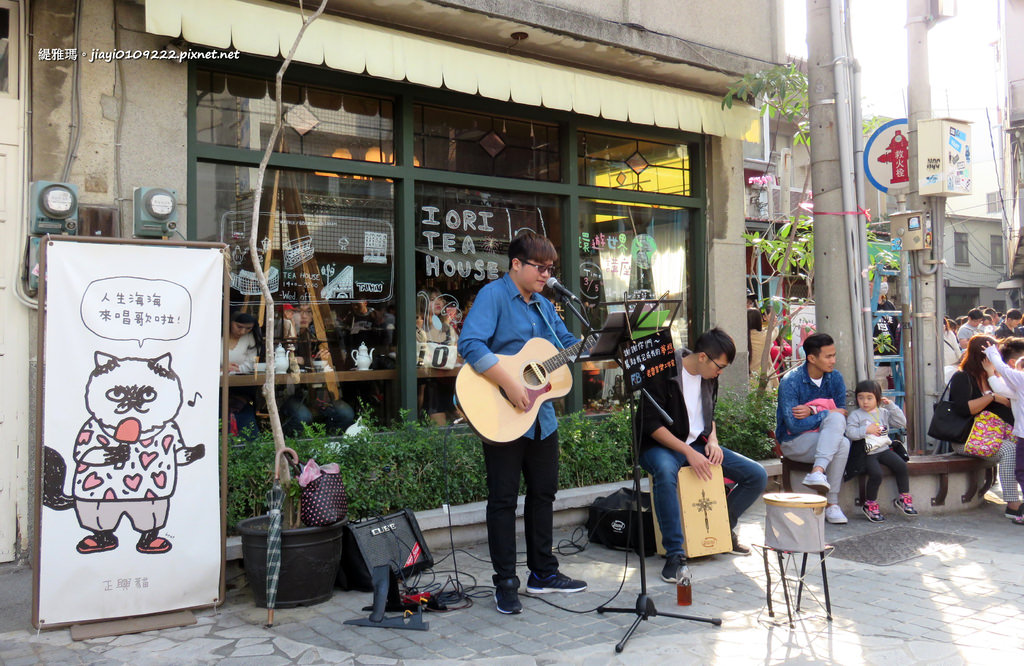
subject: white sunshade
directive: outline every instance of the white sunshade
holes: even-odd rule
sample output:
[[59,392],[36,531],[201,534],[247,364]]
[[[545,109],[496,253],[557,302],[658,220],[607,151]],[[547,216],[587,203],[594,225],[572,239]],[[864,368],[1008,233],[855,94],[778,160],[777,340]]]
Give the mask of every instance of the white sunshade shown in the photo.
[[[307,29],[294,60],[359,74],[456,91],[494,99],[566,111],[613,120],[754,141],[760,138],[757,110],[747,105],[735,103],[732,109],[721,109],[721,100],[712,96],[593,73],[437,40],[331,16],[322,16]],[[234,48],[247,53],[272,57],[286,56],[303,22],[296,8],[258,0],[146,0],[146,31],[220,49]]]

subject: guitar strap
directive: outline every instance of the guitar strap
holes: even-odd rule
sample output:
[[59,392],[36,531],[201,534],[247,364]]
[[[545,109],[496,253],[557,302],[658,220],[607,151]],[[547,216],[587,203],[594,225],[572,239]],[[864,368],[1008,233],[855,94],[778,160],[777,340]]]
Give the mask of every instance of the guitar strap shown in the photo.
[[544,314],[543,310],[540,306],[539,296],[531,301],[531,305],[535,305],[538,313],[548,328],[558,348],[564,350],[565,348],[558,336],[553,327]]

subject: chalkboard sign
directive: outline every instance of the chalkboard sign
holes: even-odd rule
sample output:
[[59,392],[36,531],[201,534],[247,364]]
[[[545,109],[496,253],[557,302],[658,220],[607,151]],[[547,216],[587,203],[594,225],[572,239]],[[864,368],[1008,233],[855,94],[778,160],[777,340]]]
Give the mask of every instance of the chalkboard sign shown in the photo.
[[668,329],[662,329],[650,335],[634,340],[624,347],[622,367],[629,389],[634,392],[647,387],[654,379],[675,377],[678,371],[671,334]]

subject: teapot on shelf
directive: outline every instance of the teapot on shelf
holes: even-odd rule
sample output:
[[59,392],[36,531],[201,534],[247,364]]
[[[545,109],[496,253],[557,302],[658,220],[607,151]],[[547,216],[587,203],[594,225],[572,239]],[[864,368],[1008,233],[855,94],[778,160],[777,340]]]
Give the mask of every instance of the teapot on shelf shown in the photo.
[[357,370],[369,370],[375,348],[368,349],[364,341],[355,352],[353,356],[355,364]]
[[276,373],[286,373],[289,369],[289,357],[287,352],[281,344],[278,344],[275,350],[274,367]]

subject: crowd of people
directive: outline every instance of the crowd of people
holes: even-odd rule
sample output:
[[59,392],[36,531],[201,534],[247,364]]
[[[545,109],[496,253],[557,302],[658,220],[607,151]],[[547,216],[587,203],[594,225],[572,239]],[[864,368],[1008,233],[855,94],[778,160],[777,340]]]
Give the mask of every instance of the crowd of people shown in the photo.
[[[1024,479],[1024,458],[1024,393],[1020,366],[1024,364],[1024,331],[1022,311],[1010,308],[1004,315],[993,308],[973,308],[958,320],[947,319],[943,339],[948,398],[957,414],[970,422],[977,421],[985,412],[995,418],[996,427],[990,429],[998,447],[993,457],[998,460],[998,475],[1003,500],[1006,504],[1004,515],[1018,525],[1024,525],[1024,506],[1022,502],[1021,483]],[[964,453],[965,442],[950,443],[955,452]]]

